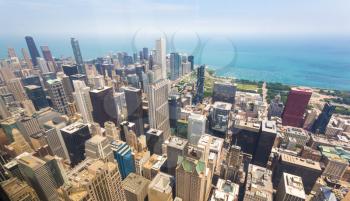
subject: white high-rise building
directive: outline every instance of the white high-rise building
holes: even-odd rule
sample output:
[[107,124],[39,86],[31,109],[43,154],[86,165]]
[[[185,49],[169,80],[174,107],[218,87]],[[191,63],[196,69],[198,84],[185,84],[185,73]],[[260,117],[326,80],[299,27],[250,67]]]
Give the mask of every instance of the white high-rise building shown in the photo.
[[206,118],[204,115],[196,114],[193,113],[189,116],[188,121],[188,139],[191,144],[197,144],[202,135],[206,134],[205,133],[206,123]]
[[49,67],[48,67],[47,63],[44,58],[38,57],[37,60],[39,68],[43,74],[45,73],[49,73],[50,71]]
[[148,97],[149,103],[149,115],[150,127],[155,129],[162,130],[164,133],[164,138],[165,140],[169,138],[170,134],[169,110],[168,107],[168,94],[169,82],[167,79],[163,79],[151,85],[150,86],[148,91],[149,91]]
[[96,135],[92,137],[92,138],[85,142],[85,151],[86,157],[88,157],[94,159],[100,159],[104,161],[113,162],[114,162],[113,153],[110,144],[109,140],[105,137],[98,135]]
[[54,109],[63,114],[65,114],[70,115],[71,113],[70,109],[69,111],[68,98],[64,89],[64,87],[62,81],[58,79],[53,79],[55,80],[48,80],[47,82],[49,86],[49,94],[51,98],[53,105]]
[[284,172],[282,176],[282,178],[279,184],[275,198],[276,201],[303,201],[307,198],[306,197],[302,180],[302,178],[298,176],[290,174]]
[[160,67],[161,65],[162,73],[162,78],[165,79],[167,78],[166,60],[166,40],[163,38],[159,38],[161,39],[156,40],[156,62]]
[[73,80],[73,84],[75,92],[73,92],[73,96],[77,107],[78,112],[82,115],[84,123],[89,123],[93,122],[92,111],[93,110],[89,93],[90,89],[90,87],[86,86],[84,82],[79,80]]
[[111,141],[120,140],[120,135],[119,130],[117,130],[116,126],[113,122],[109,121],[108,121],[104,123],[105,133],[105,135],[109,141]]

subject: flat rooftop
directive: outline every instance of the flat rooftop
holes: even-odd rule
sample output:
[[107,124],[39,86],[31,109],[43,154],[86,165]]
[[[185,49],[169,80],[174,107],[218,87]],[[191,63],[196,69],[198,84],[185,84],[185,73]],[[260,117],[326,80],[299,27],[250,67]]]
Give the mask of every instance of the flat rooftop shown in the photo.
[[284,172],[283,174],[284,180],[285,189],[287,194],[304,199],[306,198],[306,197],[302,180],[302,178],[298,176],[290,174]]
[[149,185],[149,189],[152,189],[161,192],[165,192],[169,193],[172,192],[172,188],[171,183],[172,176],[161,172],[159,172],[151,182]]
[[306,167],[310,169],[315,169],[313,170],[321,171],[321,167],[319,162],[313,161],[309,159],[305,159],[294,156],[293,156],[286,154],[282,153],[281,155],[280,153],[281,161],[284,162],[300,166]]
[[174,136],[173,135],[170,139],[170,140],[167,146],[169,146],[179,149],[183,150],[187,144],[188,142],[188,140],[178,137]]
[[63,131],[69,134],[72,134],[85,127],[87,127],[87,125],[83,123],[79,122],[75,122],[75,123],[69,125],[61,129],[61,131]]
[[232,104],[219,101],[216,101],[213,105],[213,107],[218,109],[225,110],[231,110],[232,106]]
[[134,194],[138,194],[144,190],[145,189],[147,189],[151,181],[141,176],[134,173],[130,173],[122,182],[123,186],[124,189]]

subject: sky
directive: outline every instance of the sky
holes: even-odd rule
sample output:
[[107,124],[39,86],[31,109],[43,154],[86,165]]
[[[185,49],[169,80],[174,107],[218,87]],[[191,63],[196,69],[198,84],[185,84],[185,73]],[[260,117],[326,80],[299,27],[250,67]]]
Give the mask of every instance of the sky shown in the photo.
[[262,35],[267,34],[292,34],[296,35],[305,34],[335,34],[346,35],[350,34],[350,0],[222,0],[197,0],[193,1],[181,0],[0,0],[0,36],[13,35],[76,35],[110,35],[120,33],[133,33],[138,30],[144,34],[158,32],[179,32],[192,34],[196,32],[212,34],[228,34],[233,33],[245,35],[254,34]]

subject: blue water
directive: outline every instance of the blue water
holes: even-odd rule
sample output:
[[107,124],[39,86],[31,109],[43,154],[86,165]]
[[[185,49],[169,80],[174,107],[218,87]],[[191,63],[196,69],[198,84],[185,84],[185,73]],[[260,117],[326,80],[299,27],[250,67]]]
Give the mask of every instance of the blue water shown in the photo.
[[[173,51],[185,52],[195,55],[197,64],[207,64],[212,68],[217,69],[217,74],[224,76],[233,76],[237,78],[278,82],[289,84],[333,89],[350,90],[350,37],[264,37],[248,36],[244,37],[224,36],[199,36],[200,42],[194,33],[193,36],[167,36],[168,42],[167,44],[168,52]],[[112,52],[123,51],[131,53],[136,49],[140,49],[145,46],[152,48],[154,47],[154,41],[157,36],[154,35],[146,36],[140,33],[133,38],[133,34],[127,35],[105,36],[74,36],[79,39],[83,56],[85,60],[106,55]],[[55,57],[64,57],[73,55],[70,44],[69,36],[33,36],[38,46],[43,45],[48,45]],[[13,47],[17,50],[17,54],[20,54],[20,47],[27,47],[22,36],[12,36],[0,37],[0,58],[6,57],[7,53],[6,47]]]

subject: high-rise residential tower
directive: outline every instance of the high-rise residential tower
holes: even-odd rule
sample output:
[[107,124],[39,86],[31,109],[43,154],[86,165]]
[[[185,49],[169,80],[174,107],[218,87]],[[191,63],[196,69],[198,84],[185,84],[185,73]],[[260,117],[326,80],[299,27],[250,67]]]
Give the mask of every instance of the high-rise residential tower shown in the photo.
[[49,94],[51,98],[51,100],[53,104],[54,109],[63,114],[65,114],[70,115],[71,113],[69,109],[68,100],[68,98],[64,89],[62,81],[58,79],[54,79],[52,80],[48,80],[47,82],[49,89]]
[[205,72],[205,65],[201,65],[197,70],[197,77],[196,90],[195,103],[198,103],[202,101],[204,97],[204,88]]
[[73,95],[78,112],[82,115],[85,124],[86,123],[90,122],[89,123],[93,122],[92,111],[92,105],[89,92],[90,92],[90,87],[85,86],[85,82],[78,80],[73,80],[73,84],[75,91],[74,93],[73,91]]
[[167,77],[166,57],[166,40],[163,38],[159,38],[161,39],[156,40],[156,63],[161,67],[162,77],[164,79],[168,78]]
[[76,62],[78,65],[78,73],[80,74],[84,74],[86,73],[83,60],[79,44],[78,40],[74,38],[71,38],[71,43],[74,55]]

